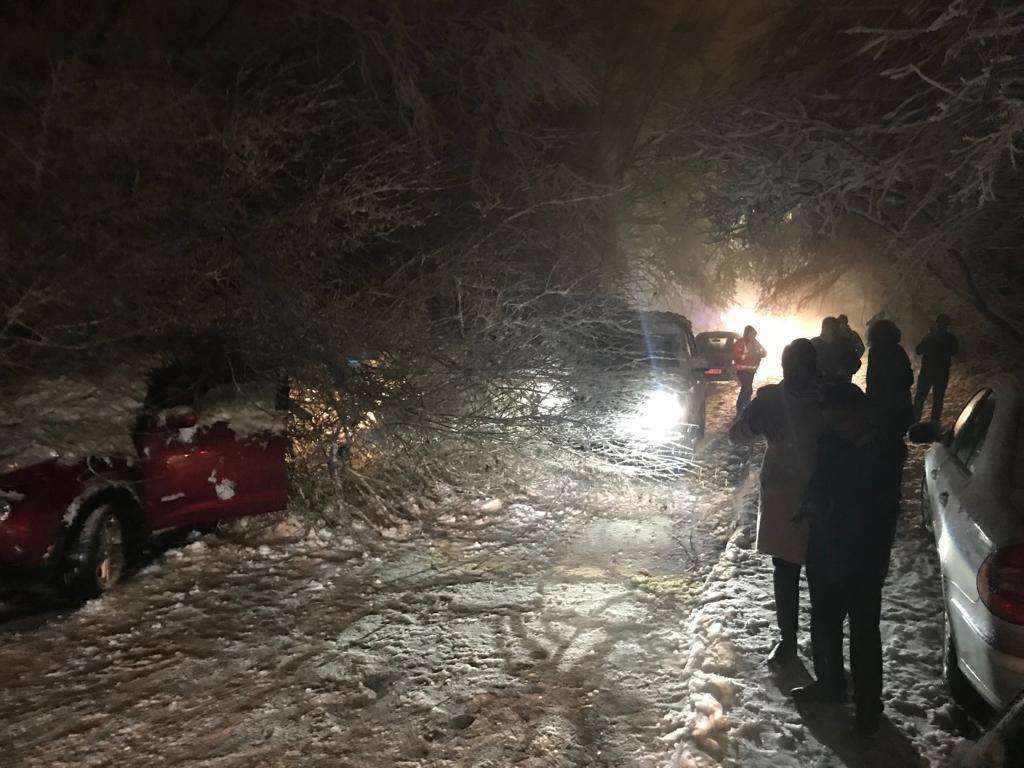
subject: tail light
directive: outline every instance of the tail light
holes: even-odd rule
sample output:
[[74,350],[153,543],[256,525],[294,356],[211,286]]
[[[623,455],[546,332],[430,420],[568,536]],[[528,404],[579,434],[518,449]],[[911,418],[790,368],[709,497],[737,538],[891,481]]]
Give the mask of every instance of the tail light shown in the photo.
[[988,556],[979,570],[977,581],[979,597],[993,614],[1011,623],[1024,625],[1024,543],[1012,545],[998,549]]

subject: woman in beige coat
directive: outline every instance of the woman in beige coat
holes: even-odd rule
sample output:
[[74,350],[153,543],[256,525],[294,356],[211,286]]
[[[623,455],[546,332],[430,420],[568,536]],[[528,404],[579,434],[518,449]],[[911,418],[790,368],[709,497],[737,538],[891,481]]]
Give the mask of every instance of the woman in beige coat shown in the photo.
[[807,339],[797,339],[785,348],[782,357],[783,379],[781,383],[762,387],[731,428],[730,437],[734,442],[747,443],[764,436],[767,443],[760,479],[760,499],[756,543],[757,550],[772,557],[777,621],[782,638],[769,653],[768,664],[777,670],[796,658],[799,611],[799,585],[800,571],[805,559],[810,523],[800,512],[805,490],[811,475],[822,423],[820,410],[821,386],[815,349]]

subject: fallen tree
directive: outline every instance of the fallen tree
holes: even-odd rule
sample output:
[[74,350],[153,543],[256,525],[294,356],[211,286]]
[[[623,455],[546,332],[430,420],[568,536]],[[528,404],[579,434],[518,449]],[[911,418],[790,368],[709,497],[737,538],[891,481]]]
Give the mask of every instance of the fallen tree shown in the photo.
[[[5,10],[0,164],[9,180],[0,203],[0,372],[21,379],[144,354],[173,355],[211,334],[273,383],[287,375],[296,390],[297,488],[311,510],[328,508],[338,487],[346,497],[385,505],[458,470],[463,460],[520,442],[557,422],[538,387],[588,375],[580,359],[564,353],[638,277],[651,278],[643,262],[623,259],[620,218],[630,201],[627,174],[647,112],[636,113],[632,82],[643,80],[642,106],[651,102],[660,87],[643,63],[652,57],[671,70],[671,35],[663,34],[653,52],[629,49],[608,60],[605,47],[633,39],[617,26],[614,5],[565,2],[421,3],[317,2],[91,3],[21,4]],[[631,30],[685,30],[685,4],[631,20]]]

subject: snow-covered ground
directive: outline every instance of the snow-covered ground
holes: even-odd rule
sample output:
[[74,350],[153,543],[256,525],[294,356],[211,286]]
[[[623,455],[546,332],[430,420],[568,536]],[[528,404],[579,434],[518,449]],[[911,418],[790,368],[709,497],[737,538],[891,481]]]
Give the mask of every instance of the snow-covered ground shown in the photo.
[[866,746],[847,738],[848,713],[842,710],[804,718],[767,674],[762,661],[772,641],[770,575],[765,560],[749,550],[752,476],[738,493],[733,484],[735,455],[720,439],[735,393],[719,387],[705,459],[712,470],[701,484],[689,479],[673,485],[623,481],[605,494],[593,494],[566,475],[517,498],[443,504],[421,526],[387,531],[394,544],[380,559],[342,537],[278,528],[255,544],[211,535],[170,551],[117,591],[79,610],[8,618],[0,628],[0,766],[305,766],[437,768],[736,765],[871,765],[875,754],[892,768],[936,762],[953,742],[939,671],[941,613],[933,554],[908,503],[885,606],[889,723],[877,744]]
[[343,537],[281,529],[254,544],[211,535],[171,550],[113,593],[76,611],[13,617],[0,625],[0,764],[16,766],[187,765],[246,766],[611,766],[649,764],[660,748],[659,702],[677,700],[685,688],[665,661],[688,652],[686,637],[664,631],[685,621],[703,581],[736,524],[728,473],[710,473],[707,483],[651,484],[624,479],[597,495],[568,477],[551,477],[545,487],[518,498],[452,503],[434,510],[422,527],[389,530],[389,553],[378,559]]
[[770,561],[752,550],[753,506],[709,576],[701,600],[686,629],[691,639],[689,654],[681,666],[681,676],[687,681],[688,695],[679,708],[670,708],[663,718],[666,742],[675,745],[668,764],[676,768],[720,765],[759,766],[908,766],[943,765],[957,738],[948,695],[941,679],[943,630],[941,591],[933,545],[920,523],[919,502],[911,493],[919,478],[919,465],[909,468],[904,511],[883,596],[882,632],[884,649],[885,719],[881,733],[869,740],[853,732],[852,706],[826,706],[800,713],[786,691],[811,680],[806,589],[803,594],[804,667],[776,676],[768,673],[764,660],[775,638]]
[[[811,680],[808,601],[805,581],[801,606],[803,665],[780,675],[769,674],[764,660],[776,638],[770,560],[752,549],[756,521],[756,487],[753,475],[749,478],[740,523],[709,576],[685,631],[690,640],[688,657],[680,661],[680,674],[687,684],[687,696],[663,715],[664,741],[672,747],[665,764],[674,768],[717,766],[877,766],[887,768],[946,765],[958,740],[957,725],[965,722],[952,705],[942,679],[943,607],[938,562],[933,540],[922,524],[919,492],[924,448],[913,445],[904,476],[902,515],[883,596],[882,616],[885,716],[880,734],[868,740],[853,733],[852,706],[825,706],[800,713],[786,692]],[[967,381],[953,380],[949,394],[947,419],[953,418],[972,391]]]

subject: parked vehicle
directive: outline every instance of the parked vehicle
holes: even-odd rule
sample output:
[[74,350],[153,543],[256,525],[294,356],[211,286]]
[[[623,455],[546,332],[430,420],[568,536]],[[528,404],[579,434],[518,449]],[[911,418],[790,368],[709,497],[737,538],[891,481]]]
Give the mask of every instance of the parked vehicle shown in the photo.
[[704,371],[705,378],[710,381],[734,381],[736,377],[735,365],[733,358],[733,347],[740,337],[737,333],[726,331],[710,331],[697,334],[696,339],[697,354],[706,361],[706,367]]
[[926,524],[933,529],[940,559],[946,615],[945,652],[945,675],[955,698],[969,696],[972,689],[994,708],[1006,706],[1024,687],[1024,389],[1019,378],[1004,376],[992,379],[972,397],[951,428],[939,434],[938,426],[928,421],[912,426],[909,437],[915,442],[936,442],[926,454],[921,503]]
[[[283,401],[276,387],[210,377],[199,381],[180,365],[155,372],[144,398],[126,398],[123,389],[89,385],[87,401],[74,400],[80,418],[58,405],[49,416],[61,429],[94,433],[77,443],[68,438],[47,446],[47,425],[26,425],[9,415],[0,420],[0,448],[7,449],[0,471],[0,586],[51,587],[83,597],[97,596],[115,584],[152,535],[165,530],[192,527],[282,509],[287,503]],[[101,423],[107,401],[120,397],[137,405],[133,423]],[[41,385],[41,391],[59,399],[69,382],[65,379]],[[96,434],[114,435],[102,442],[94,439]],[[118,412],[123,419],[129,407],[123,403]]]
[[667,438],[670,442],[680,438],[691,444],[704,435],[706,426],[706,383],[703,374],[707,363],[699,354],[690,321],[682,315],[669,312],[640,312],[647,353],[640,366],[650,378],[649,387],[636,414],[631,415],[631,424],[641,427],[640,434],[649,442]]
[[624,310],[621,316],[607,322],[600,343],[595,345],[594,376],[574,383],[571,400],[579,405],[578,420],[584,433],[577,444],[617,464],[638,467],[655,474],[676,474],[691,460],[695,444],[704,433],[706,418],[706,383],[703,377],[704,362],[696,356],[696,344],[689,321],[676,313]]

